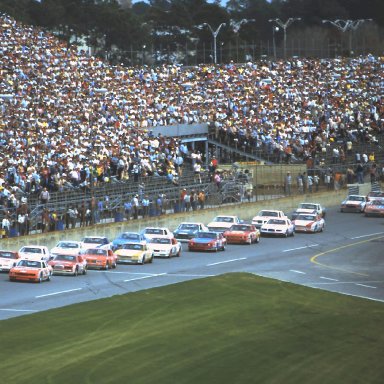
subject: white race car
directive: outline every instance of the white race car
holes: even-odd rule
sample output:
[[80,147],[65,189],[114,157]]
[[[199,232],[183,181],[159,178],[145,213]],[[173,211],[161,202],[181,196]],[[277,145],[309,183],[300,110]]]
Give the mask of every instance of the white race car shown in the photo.
[[321,232],[324,230],[325,226],[325,221],[320,215],[314,214],[306,214],[302,213],[304,214],[300,214],[292,221],[295,227],[295,232],[303,232],[310,233]]
[[286,216],[284,212],[279,210],[261,210],[252,220],[252,224],[256,226],[255,227],[259,229],[261,228],[263,224],[267,223],[270,219],[285,218],[286,218]]
[[82,247],[82,243],[79,241],[59,241],[54,248],[52,248],[50,252],[52,257],[58,254],[74,255],[78,255],[80,252]]
[[164,257],[169,258],[173,256],[180,256],[182,247],[181,248],[181,243],[174,238],[154,237],[149,240],[148,245],[148,249],[153,251],[153,257]]
[[225,216],[221,215],[215,217],[212,222],[210,222],[207,226],[210,232],[211,231],[216,232],[223,233],[229,229],[232,225],[241,223],[242,221],[236,216]]
[[19,260],[19,256],[18,252],[14,251],[0,250],[0,272],[5,271],[9,272],[9,271],[12,267],[16,265],[17,261]]
[[315,214],[322,216],[320,217],[325,217],[326,212],[325,208],[320,205],[322,204],[316,203],[300,203],[298,207],[295,211],[292,218],[294,219],[297,215],[302,214],[308,214],[317,213]]
[[159,227],[146,227],[142,232],[143,237],[148,241],[153,238],[155,237],[160,238],[160,237],[167,238],[173,238],[174,236],[172,232],[167,228]]
[[287,237],[290,236],[294,236],[294,226],[290,219],[286,218],[277,218],[275,219],[271,219],[266,223],[261,226],[260,232],[262,235],[281,236]]
[[340,210],[342,212],[357,212],[361,213],[364,212],[367,201],[367,197],[363,195],[350,195],[341,203]]
[[46,246],[34,245],[28,245],[21,248],[20,248],[19,252],[18,252],[21,259],[30,260],[43,260],[47,262],[50,260],[50,253],[47,247]]

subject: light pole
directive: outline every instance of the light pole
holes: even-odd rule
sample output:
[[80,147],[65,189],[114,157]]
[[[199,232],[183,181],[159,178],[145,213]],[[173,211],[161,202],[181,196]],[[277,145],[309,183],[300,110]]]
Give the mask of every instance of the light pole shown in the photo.
[[284,33],[284,58],[286,58],[286,46],[287,38],[286,31],[289,26],[295,21],[299,21],[302,19],[298,17],[293,17],[295,18],[289,18],[285,23],[280,19],[279,18],[271,19],[267,20],[270,22],[274,22],[275,23],[283,29]]
[[274,25],[272,29],[273,33],[273,47],[274,59],[276,62],[277,58],[276,49],[275,32],[278,32],[280,30],[279,27],[275,26]]
[[349,38],[349,47],[350,55],[352,52],[352,31],[356,31],[359,27],[362,24],[367,21],[374,21],[371,19],[367,19],[347,20],[337,19],[333,21],[331,20],[322,20],[322,23],[330,23],[342,32],[350,31]]
[[230,26],[235,34],[236,34],[236,49],[237,55],[236,53],[237,63],[239,60],[239,51],[238,53],[239,47],[239,32],[241,28],[242,25],[250,22],[254,22],[257,20],[253,19],[246,19],[244,18],[238,21],[236,20],[230,20]]
[[210,24],[204,22],[200,25],[197,26],[197,28],[201,29],[204,27],[208,27],[212,34],[213,38],[213,46],[214,54],[213,61],[214,59],[214,64],[217,64],[217,37],[222,27],[226,25],[226,23],[221,23],[217,29],[215,30],[214,31]]

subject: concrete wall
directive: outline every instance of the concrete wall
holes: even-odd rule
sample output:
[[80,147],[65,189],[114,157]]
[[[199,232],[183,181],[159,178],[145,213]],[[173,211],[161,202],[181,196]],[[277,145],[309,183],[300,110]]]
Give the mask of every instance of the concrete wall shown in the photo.
[[170,214],[158,217],[153,217],[146,219],[134,220],[116,223],[100,224],[94,226],[46,233],[6,239],[0,239],[0,249],[17,250],[24,245],[32,244],[45,245],[51,248],[60,240],[79,240],[83,237],[89,235],[106,236],[111,240],[115,239],[116,235],[124,231],[139,231],[148,226],[161,226],[168,227],[173,231],[181,221],[193,221],[202,222],[206,224],[212,220],[216,215],[237,215],[242,219],[247,220],[251,219],[262,209],[275,209],[282,210],[288,214],[302,202],[317,202],[323,204],[325,207],[336,206],[344,199],[347,194],[347,190],[341,190],[280,198],[271,200],[222,206],[199,211]]

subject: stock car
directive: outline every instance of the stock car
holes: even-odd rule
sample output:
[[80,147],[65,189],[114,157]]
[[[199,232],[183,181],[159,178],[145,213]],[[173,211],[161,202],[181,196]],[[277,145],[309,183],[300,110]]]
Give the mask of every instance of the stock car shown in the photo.
[[223,251],[225,250],[226,240],[222,233],[211,231],[199,231],[194,238],[190,239],[188,243],[188,251],[214,251],[216,252],[220,250]]
[[152,263],[153,259],[153,252],[148,246],[147,242],[143,241],[139,243],[128,243],[120,245],[118,249],[115,251],[117,258],[117,263],[142,264],[148,263]]
[[50,253],[47,247],[46,246],[34,245],[29,245],[21,247],[18,252],[20,257],[20,258],[24,259],[37,260],[43,260],[47,262],[49,261],[50,257]]
[[4,272],[2,271],[8,272],[14,266],[15,266],[19,258],[19,256],[18,252],[14,251],[0,250],[0,272]]
[[279,210],[262,210],[252,219],[252,223],[257,229],[261,228],[263,224],[267,223],[269,219],[276,218],[286,218],[286,216],[284,212]]
[[144,236],[137,232],[124,232],[120,234],[112,241],[112,249],[115,250],[122,244],[129,243],[139,243],[144,240]]
[[326,212],[325,208],[320,205],[322,204],[316,203],[300,203],[298,207],[294,212],[291,219],[295,219],[298,215],[303,214],[308,214],[317,213],[315,214],[322,216],[320,217],[325,217]]
[[43,259],[39,260],[26,259],[22,259],[17,262],[16,266],[12,267],[9,272],[9,281],[23,281],[36,282],[40,283],[43,281],[50,281],[52,272],[52,268]]
[[145,240],[149,241],[151,238],[156,237],[160,237],[173,238],[174,236],[172,232],[167,228],[157,227],[147,227],[142,231],[141,235],[142,234]]
[[221,216],[216,216],[207,226],[209,231],[217,232],[222,233],[229,229],[233,224],[238,224],[242,222],[237,216],[229,216],[219,215]]
[[174,238],[159,237],[155,237],[150,239],[148,243],[148,249],[153,251],[153,257],[164,257],[169,258],[173,256],[179,257],[181,254],[181,244],[178,240]]
[[73,255],[77,255],[81,252],[82,243],[78,241],[59,241],[54,248],[51,249],[50,254],[51,256],[55,256],[59,254]]
[[260,239],[260,232],[254,225],[250,224],[234,224],[228,231],[224,232],[224,236],[226,239],[228,244],[246,244],[259,243]]
[[193,222],[184,222],[180,224],[179,225],[173,232],[176,239],[181,242],[187,242],[192,238],[195,236],[198,231],[208,231],[208,229],[203,223]]
[[77,254],[78,255],[70,254],[56,254],[52,260],[50,260],[48,264],[52,267],[52,275],[71,275],[76,276],[79,274],[85,275],[87,272],[87,262],[84,256]]
[[297,215],[295,219],[292,222],[295,228],[295,232],[304,232],[309,233],[322,232],[325,228],[325,222],[324,218],[317,214],[316,213],[312,214],[300,213],[302,214]]
[[367,194],[367,199],[368,203],[370,201],[384,199],[384,192],[380,191],[372,191]]
[[383,217],[384,215],[384,199],[378,199],[367,202],[364,213],[366,217],[373,216]]
[[295,229],[293,224],[290,219],[286,218],[278,218],[274,219],[270,219],[267,223],[263,224],[260,230],[261,235],[282,236],[286,237],[290,236],[294,236],[294,233]]
[[108,239],[107,237],[99,236],[86,236],[88,237],[84,237],[81,241],[81,247],[82,249],[95,248],[99,248],[108,250],[111,249],[111,244]]
[[107,270],[111,268],[116,268],[117,262],[117,257],[112,250],[108,249],[98,248],[88,248],[81,251],[83,252],[80,254],[85,258],[87,265],[87,269],[102,269]]
[[341,203],[340,210],[342,212],[356,212],[360,213],[364,212],[367,201],[367,197],[363,195],[350,195]]

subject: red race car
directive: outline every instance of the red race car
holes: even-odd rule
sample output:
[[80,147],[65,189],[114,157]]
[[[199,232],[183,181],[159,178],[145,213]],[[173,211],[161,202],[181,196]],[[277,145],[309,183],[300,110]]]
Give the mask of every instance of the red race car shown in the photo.
[[224,236],[226,239],[228,244],[247,244],[258,243],[260,240],[260,232],[254,225],[250,224],[234,224],[228,231],[224,232]]

